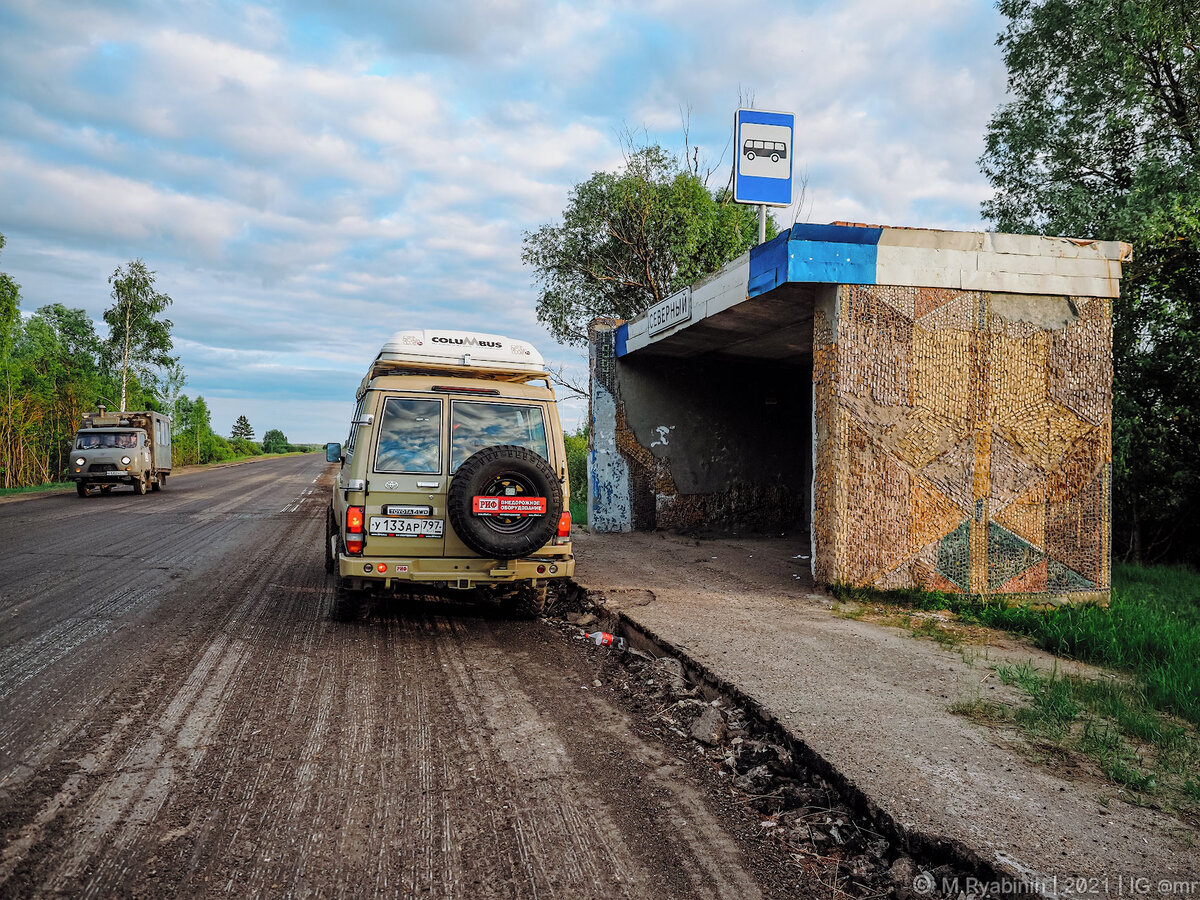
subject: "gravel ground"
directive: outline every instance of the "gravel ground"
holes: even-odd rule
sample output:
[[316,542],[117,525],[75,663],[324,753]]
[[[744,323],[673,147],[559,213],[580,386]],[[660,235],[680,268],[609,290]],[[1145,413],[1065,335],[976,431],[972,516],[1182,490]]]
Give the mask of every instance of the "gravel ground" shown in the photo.
[[510,620],[488,605],[419,600],[374,605],[351,624],[329,621],[330,592],[319,551],[329,479],[322,459],[306,456],[185,474],[144,498],[125,490],[87,498],[55,493],[0,506],[0,886],[3,896],[313,896],[742,898],[829,895],[820,881],[782,865],[785,855],[729,791],[693,741],[680,741],[617,684],[611,656],[575,640],[575,630]]

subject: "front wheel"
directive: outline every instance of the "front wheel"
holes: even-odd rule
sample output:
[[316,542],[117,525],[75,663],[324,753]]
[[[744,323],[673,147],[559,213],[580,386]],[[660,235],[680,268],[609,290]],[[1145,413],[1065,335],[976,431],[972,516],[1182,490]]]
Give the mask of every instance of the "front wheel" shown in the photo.
[[89,486],[79,480],[76,484],[77,493],[79,497],[84,498],[89,496],[91,492]]
[[747,151],[746,154],[747,159],[753,161],[756,157],[756,153],[749,151]]
[[134,491],[139,495],[145,495],[147,492],[147,476],[141,476],[133,483]]

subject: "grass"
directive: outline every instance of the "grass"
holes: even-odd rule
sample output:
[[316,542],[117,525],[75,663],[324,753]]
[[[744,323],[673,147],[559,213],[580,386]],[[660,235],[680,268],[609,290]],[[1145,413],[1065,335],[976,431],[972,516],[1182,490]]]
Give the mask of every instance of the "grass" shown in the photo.
[[[1114,679],[1097,680],[1060,675],[1056,668],[1048,674],[1039,673],[1029,662],[1021,665],[1000,665],[995,668],[1002,682],[1019,688],[1026,696],[1029,704],[1012,711],[1012,721],[1034,739],[1089,758],[1108,780],[1129,790],[1140,801],[1158,800],[1178,809],[1200,811],[1200,736],[1195,728],[1153,707],[1139,685]],[[962,702],[955,711],[980,721],[990,717]],[[991,722],[1006,718],[1006,714],[990,716]]]
[[1040,672],[1031,664],[994,666],[1000,681],[1019,690],[1025,701],[1016,708],[974,697],[954,702],[951,711],[986,724],[1012,724],[1023,730],[1039,747],[1055,756],[1073,753],[1088,758],[1103,775],[1137,799],[1200,812],[1200,625],[1200,573],[1184,567],[1155,567],[1119,564],[1114,566],[1112,601],[1107,608],[1092,605],[1039,609],[916,590],[882,592],[838,587],[833,593],[844,602],[886,604],[897,611],[900,623],[917,635],[953,644],[954,629],[914,612],[942,609],[953,613],[954,628],[987,627],[1026,636],[1037,646],[1059,656],[1118,670],[1118,675],[1095,679]]
[[0,496],[7,496],[67,489],[72,489],[74,486],[74,482],[53,482],[44,484],[9,488],[0,488]]
[[837,588],[834,592],[838,599],[880,602],[917,610],[947,610],[955,612],[960,622],[995,628],[1027,636],[1038,646],[1057,655],[1130,672],[1139,680],[1150,706],[1200,725],[1200,573],[1184,567],[1157,567],[1116,564],[1113,573],[1114,588],[1109,608],[1090,605],[1044,610],[918,590],[878,592],[857,588]]

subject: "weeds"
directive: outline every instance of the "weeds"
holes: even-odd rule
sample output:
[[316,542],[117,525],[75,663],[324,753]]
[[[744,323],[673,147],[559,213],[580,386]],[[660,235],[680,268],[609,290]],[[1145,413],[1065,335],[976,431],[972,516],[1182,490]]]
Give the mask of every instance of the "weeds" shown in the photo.
[[1185,567],[1155,567],[1118,564],[1114,566],[1112,601],[1108,608],[1089,605],[1044,610],[958,595],[912,590],[880,592],[862,588],[834,587],[838,599],[890,604],[915,610],[939,609],[953,611],[961,622],[986,626],[1028,636],[1038,646],[1057,655],[1133,672],[1149,705],[1200,725],[1200,574]]
[[[1024,731],[1047,760],[1077,754],[1090,759],[1104,776],[1136,797],[1153,798],[1193,811],[1200,809],[1200,629],[1200,574],[1185,567],[1155,567],[1115,564],[1112,597],[1109,607],[1090,605],[1042,609],[1011,605],[1006,600],[910,590],[882,592],[869,589],[837,587],[832,592],[844,602],[887,604],[902,613],[945,609],[961,624],[1000,629],[1030,638],[1035,645],[1059,656],[1108,667],[1127,674],[1090,679],[1062,675],[1056,666],[1047,676],[1031,664],[995,666],[1000,681],[1022,692],[1029,702],[1014,709],[976,697],[954,703],[951,711],[985,724],[1013,724]],[[913,634],[937,639],[954,633],[930,618],[908,615],[907,624]]]

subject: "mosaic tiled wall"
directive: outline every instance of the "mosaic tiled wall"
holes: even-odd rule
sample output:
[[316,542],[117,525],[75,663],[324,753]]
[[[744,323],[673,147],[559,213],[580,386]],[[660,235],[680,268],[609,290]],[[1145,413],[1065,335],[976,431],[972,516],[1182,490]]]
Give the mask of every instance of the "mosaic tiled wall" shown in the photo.
[[817,431],[814,532],[817,580],[885,588],[918,587],[956,593],[1030,595],[1043,602],[1107,599],[1110,581],[1111,301],[1091,298],[1038,297],[943,289],[844,285],[816,313],[814,329],[814,378]]

